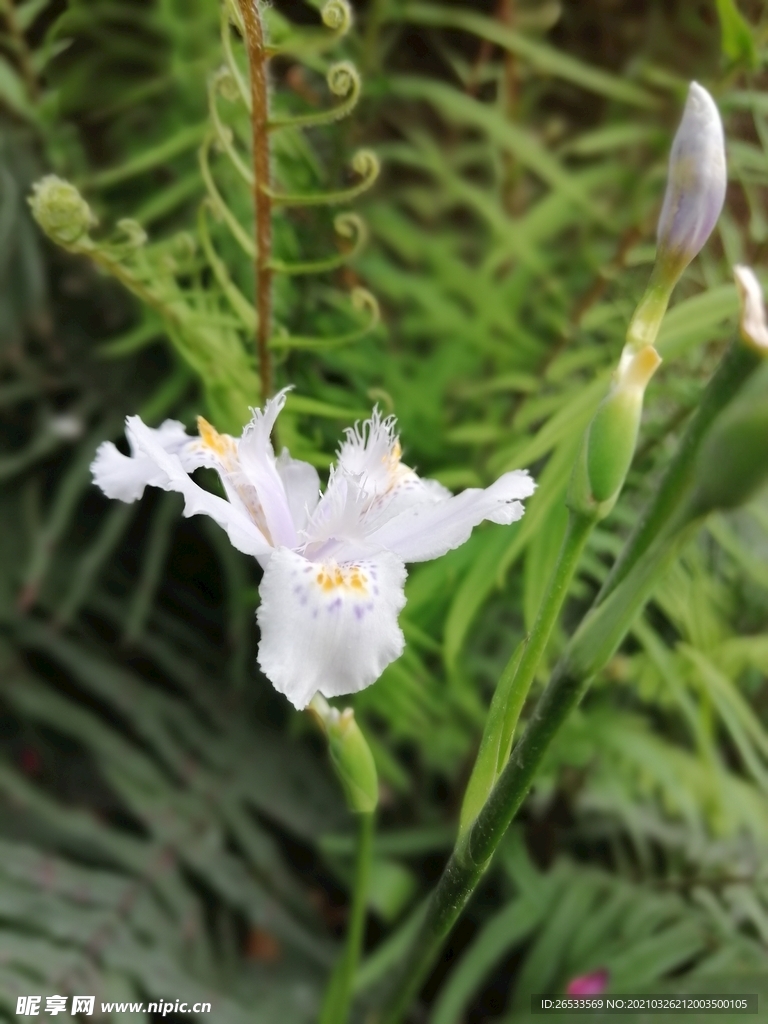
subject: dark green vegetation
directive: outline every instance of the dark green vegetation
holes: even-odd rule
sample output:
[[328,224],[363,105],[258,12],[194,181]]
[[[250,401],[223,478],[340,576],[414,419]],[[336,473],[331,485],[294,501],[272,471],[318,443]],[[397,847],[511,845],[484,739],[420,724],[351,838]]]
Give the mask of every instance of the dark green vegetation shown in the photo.
[[[2,1],[0,187],[0,578],[2,738],[0,839],[0,996],[9,1015],[23,992],[90,992],[103,999],[216,998],[215,1021],[313,1022],[343,927],[355,834],[314,733],[255,672],[257,570],[212,523],[180,519],[177,497],[151,494],[139,505],[108,504],[90,485],[88,465],[98,441],[121,434],[124,414],[192,421],[198,411],[232,431],[260,396],[247,306],[252,297],[250,190],[210,138],[209,82],[224,61],[216,0]],[[317,5],[278,1],[268,13],[273,39],[287,51],[273,62],[274,110],[280,116],[315,114],[345,100],[329,94],[323,77],[334,62],[352,60],[363,78],[360,102],[344,121],[274,133],[275,190],[290,195],[359,189],[352,156],[373,149],[383,164],[375,187],[340,204],[279,208],[274,217],[276,383],[296,383],[280,431],[293,454],[326,467],[342,429],[377,403],[399,416],[407,463],[457,489],[488,482],[505,469],[530,466],[540,486],[519,526],[482,528],[461,550],[411,572],[403,616],[407,653],[354,702],[376,757],[384,789],[372,872],[367,954],[356,977],[358,1019],[378,1000],[448,853],[494,681],[535,616],[565,528],[564,494],[581,435],[603,393],[649,271],[669,144],[690,77],[710,86],[726,121],[731,189],[717,232],[678,288],[658,346],[666,361],[649,388],[638,452],[621,502],[593,534],[538,682],[542,684],[657,484],[736,324],[731,263],[762,264],[768,233],[768,108],[761,69],[768,52],[763,5],[731,2],[419,3],[374,0],[358,9],[351,33],[322,50]],[[764,493],[744,509],[712,516],[679,557],[581,709],[568,719],[521,814],[423,994],[429,1024],[500,1020],[527,1006],[530,992],[563,989],[571,977],[604,967],[616,992],[666,985],[753,991],[768,966],[768,506]],[[98,217],[96,260],[144,298],[45,241],[26,210],[31,181],[51,171],[77,183]],[[238,142],[247,146],[250,125],[230,80],[217,77],[217,103]],[[241,246],[205,198],[207,166],[245,238]],[[286,273],[290,265],[329,260],[325,273]]]

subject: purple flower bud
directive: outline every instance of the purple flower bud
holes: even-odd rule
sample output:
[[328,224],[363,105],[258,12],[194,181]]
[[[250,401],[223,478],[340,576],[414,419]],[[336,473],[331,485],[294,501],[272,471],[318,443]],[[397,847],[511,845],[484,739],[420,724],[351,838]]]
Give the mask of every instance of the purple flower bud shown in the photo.
[[691,82],[682,120],[674,139],[670,156],[667,188],[657,230],[658,248],[657,261],[670,274],[678,276],[703,247],[714,227],[723,206],[727,181],[723,129],[718,110],[710,94],[695,82]]

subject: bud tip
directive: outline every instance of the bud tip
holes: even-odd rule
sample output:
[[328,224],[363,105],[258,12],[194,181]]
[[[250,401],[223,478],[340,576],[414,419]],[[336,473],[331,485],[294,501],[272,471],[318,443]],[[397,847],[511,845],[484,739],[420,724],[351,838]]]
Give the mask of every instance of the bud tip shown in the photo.
[[28,199],[34,218],[45,232],[54,240],[66,246],[74,243],[87,234],[97,221],[90,207],[74,185],[55,175],[47,175],[33,185],[32,195]]
[[691,82],[682,118],[671,148],[666,192],[658,226],[658,260],[666,269],[668,275],[676,280],[688,264],[700,251],[714,228],[724,203],[727,181],[724,134],[718,109],[709,92],[697,83]]
[[763,355],[768,355],[768,328],[762,288],[755,274],[751,268],[745,265],[736,265],[733,269],[740,302],[740,332],[743,339],[746,343],[759,350]]

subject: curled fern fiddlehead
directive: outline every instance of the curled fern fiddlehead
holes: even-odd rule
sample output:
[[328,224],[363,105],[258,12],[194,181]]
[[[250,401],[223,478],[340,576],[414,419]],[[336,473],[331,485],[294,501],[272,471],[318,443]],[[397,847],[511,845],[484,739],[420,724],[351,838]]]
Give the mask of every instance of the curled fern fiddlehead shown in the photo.
[[338,205],[352,200],[368,190],[375,182],[380,172],[380,162],[378,156],[370,149],[361,149],[354,156],[351,164],[353,171],[361,178],[358,182],[348,188],[334,191],[303,194],[283,194],[270,191],[270,196],[274,205],[297,207],[302,206],[327,205]]
[[312,127],[331,123],[349,115],[358,102],[361,91],[361,81],[358,71],[350,61],[343,61],[331,66],[327,75],[328,88],[333,95],[342,98],[342,102],[328,110],[301,115],[281,117],[271,119],[269,125],[270,130],[288,127]]

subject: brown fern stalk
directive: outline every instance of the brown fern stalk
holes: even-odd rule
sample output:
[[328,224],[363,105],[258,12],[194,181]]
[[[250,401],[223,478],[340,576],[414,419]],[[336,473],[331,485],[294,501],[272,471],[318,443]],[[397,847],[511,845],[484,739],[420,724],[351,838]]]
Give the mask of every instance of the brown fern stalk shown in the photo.
[[255,214],[256,259],[255,264],[255,288],[258,317],[256,340],[263,403],[272,393],[272,371],[269,347],[272,312],[272,271],[270,267],[272,248],[272,235],[270,185],[270,157],[268,133],[269,101],[266,66],[268,58],[258,0],[239,0],[245,31],[250,70],[252,139],[254,178],[253,194]]

